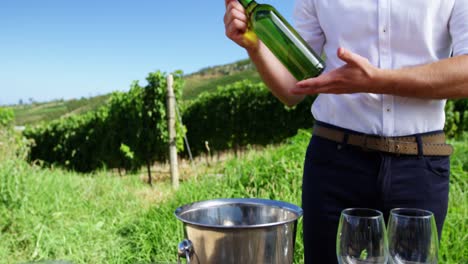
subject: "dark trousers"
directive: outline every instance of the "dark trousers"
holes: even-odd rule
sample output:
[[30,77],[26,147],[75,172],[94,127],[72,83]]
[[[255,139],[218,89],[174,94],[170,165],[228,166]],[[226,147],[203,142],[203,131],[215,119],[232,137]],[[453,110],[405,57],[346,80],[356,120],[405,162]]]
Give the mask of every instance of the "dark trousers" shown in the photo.
[[[447,212],[448,202],[450,164],[448,156],[407,156],[371,151],[313,136],[311,140],[306,153],[303,180],[302,206],[304,211],[303,220],[305,264],[337,264],[336,249],[336,239],[339,219],[341,211],[346,208],[373,208],[383,212],[387,225],[389,211],[394,208],[418,208],[428,210],[434,213],[440,238],[445,217]],[[321,123],[330,127],[335,127]]]

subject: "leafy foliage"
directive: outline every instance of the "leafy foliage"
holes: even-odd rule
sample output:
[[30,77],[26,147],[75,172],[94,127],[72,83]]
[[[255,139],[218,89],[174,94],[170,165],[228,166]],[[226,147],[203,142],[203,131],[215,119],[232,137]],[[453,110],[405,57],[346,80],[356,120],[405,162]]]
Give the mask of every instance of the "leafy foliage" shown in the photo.
[[445,131],[448,137],[452,138],[453,137],[460,138],[463,134],[464,131],[468,131],[468,99],[456,99],[454,100],[448,100],[446,106],[445,110],[446,114],[446,118]]
[[14,111],[8,108],[0,108],[0,127],[6,127],[12,124],[12,123],[14,119]]
[[221,87],[214,93],[203,93],[186,108],[183,115],[183,122],[187,129],[187,136],[194,154],[203,152],[208,144],[211,150],[218,151],[250,145],[263,145],[279,142],[295,134],[299,128],[311,128],[313,124],[313,119],[310,113],[310,108],[313,98],[309,97],[299,105],[293,108],[287,108],[276,98],[270,92],[263,83],[255,84],[249,81],[244,81]]
[[[128,93],[114,92],[105,106],[94,112],[89,112],[83,115],[64,118],[34,127],[30,127],[23,133],[26,137],[34,140],[35,144],[31,149],[30,160],[41,160],[48,164],[56,164],[82,172],[87,172],[102,168],[123,168],[129,170],[135,170],[146,164],[165,160],[168,144],[168,134],[166,122],[166,93],[167,87],[166,74],[159,72],[150,73],[147,79],[148,85],[142,88],[137,81],[133,83]],[[183,83],[181,71],[174,74],[174,90],[176,94],[176,98],[180,98]],[[179,123],[178,128],[178,146],[182,148],[183,128]]]

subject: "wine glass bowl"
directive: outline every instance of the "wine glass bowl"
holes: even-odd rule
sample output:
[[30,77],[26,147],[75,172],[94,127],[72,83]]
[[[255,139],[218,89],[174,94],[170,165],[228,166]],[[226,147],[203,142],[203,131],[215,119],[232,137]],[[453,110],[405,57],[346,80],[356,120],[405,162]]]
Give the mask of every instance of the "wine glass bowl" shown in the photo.
[[424,264],[436,264],[438,257],[438,238],[437,229],[434,216],[432,212],[426,210],[407,208],[398,208],[390,211],[388,227],[388,235],[390,259],[390,263],[401,264],[411,264],[415,263]]
[[339,264],[355,264],[374,263],[383,264],[388,262],[388,245],[384,220],[382,212],[373,209],[361,208],[352,208],[343,210],[341,214],[337,236],[336,249]]

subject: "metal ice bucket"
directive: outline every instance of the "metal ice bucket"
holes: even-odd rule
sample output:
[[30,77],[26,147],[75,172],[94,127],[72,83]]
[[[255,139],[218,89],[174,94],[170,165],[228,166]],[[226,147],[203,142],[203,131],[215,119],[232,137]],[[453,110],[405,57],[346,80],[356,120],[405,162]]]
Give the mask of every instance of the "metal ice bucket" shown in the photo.
[[279,201],[259,199],[219,199],[197,202],[183,206],[176,209],[175,216],[183,222],[185,239],[178,245],[179,263],[181,257],[185,257],[188,264],[222,264],[226,263],[239,264],[261,264],[265,263],[272,264],[285,264],[293,262],[294,248],[297,224],[297,220],[302,216],[302,209],[295,205]]

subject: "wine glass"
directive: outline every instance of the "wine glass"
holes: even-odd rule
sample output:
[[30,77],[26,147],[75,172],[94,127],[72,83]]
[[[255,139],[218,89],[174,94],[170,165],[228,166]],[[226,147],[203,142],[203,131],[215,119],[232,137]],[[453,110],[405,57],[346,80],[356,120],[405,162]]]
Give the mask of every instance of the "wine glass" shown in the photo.
[[337,235],[336,248],[337,257],[340,264],[355,264],[374,263],[383,264],[388,262],[388,245],[384,220],[382,212],[377,210],[362,208],[350,208],[342,211]]
[[432,212],[426,210],[405,208],[398,208],[390,211],[390,215],[388,227],[388,232],[389,248],[391,263],[400,264],[411,264],[415,263],[424,264],[436,264],[438,260],[438,238],[437,229],[434,216]]

